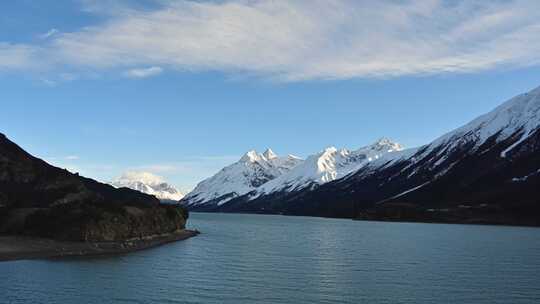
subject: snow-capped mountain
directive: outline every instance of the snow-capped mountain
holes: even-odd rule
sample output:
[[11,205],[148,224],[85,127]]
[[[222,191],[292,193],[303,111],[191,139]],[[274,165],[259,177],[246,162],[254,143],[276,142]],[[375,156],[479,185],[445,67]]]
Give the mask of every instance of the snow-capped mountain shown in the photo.
[[440,137],[429,144],[415,149],[406,150],[371,163],[351,177],[340,182],[340,186],[361,189],[365,199],[382,205],[396,201],[426,204],[446,204],[452,208],[457,204],[464,206],[476,201],[481,205],[493,204],[495,208],[503,209],[511,204],[535,204],[540,188],[538,174],[540,167],[540,87],[527,93],[516,96],[487,113],[465,125]]
[[271,149],[267,149],[264,153],[260,154],[253,150],[248,152],[237,162],[224,168],[213,176],[199,183],[181,202],[189,206],[200,205],[221,205],[234,198],[243,195],[252,191],[263,184],[288,172],[303,161],[298,157],[291,155],[280,157],[275,154]]
[[516,141],[501,153],[501,157],[505,157],[507,153],[516,147],[535,131],[537,130],[540,122],[540,87],[527,93],[515,97],[504,103],[488,113],[477,118],[464,126],[446,134],[433,142],[426,151],[426,154],[436,146],[446,145],[448,149],[452,149],[466,142],[474,142],[475,146],[470,150],[473,152],[490,138],[494,138],[498,142],[502,141],[519,133],[519,140]]
[[291,171],[276,178],[262,185],[256,189],[257,193],[256,196],[262,195],[278,191],[297,191],[309,187],[326,183],[343,177],[358,170],[363,166],[372,161],[377,159],[390,152],[399,151],[403,149],[401,145],[386,138],[382,138],[373,144],[353,151],[346,149],[337,149],[334,147],[329,147],[322,151],[314,155],[310,156],[301,164],[292,169]]
[[[529,92],[517,96],[507,101],[486,114],[482,115],[463,126],[445,134],[429,144],[419,148],[411,149],[402,154],[388,155],[392,157],[382,159],[370,164],[372,170],[379,170],[381,166],[385,166],[398,161],[406,161],[410,164],[403,170],[405,171],[412,168],[421,163],[430,171],[438,173],[433,178],[438,178],[445,174],[463,158],[467,155],[486,154],[501,144],[506,147],[501,150],[498,156],[503,159],[538,131],[540,124],[540,87]],[[414,172],[409,172],[408,179],[419,172],[421,168],[416,168]]]
[[160,200],[178,201],[184,197],[184,194],[173,186],[164,181],[162,177],[153,174],[148,172],[139,172],[131,171],[123,174],[116,180],[110,183],[112,185],[118,188],[124,187],[139,191],[148,194],[156,196]]
[[254,212],[341,217],[360,217],[374,219],[398,219],[448,221],[452,222],[469,221],[473,215],[480,222],[540,224],[540,207],[538,200],[540,193],[540,121],[540,88],[513,98],[486,114],[457,129],[446,134],[426,145],[416,148],[403,150],[398,146],[389,148],[382,143],[382,149],[369,150],[370,146],[354,151],[340,150],[329,148],[311,157],[288,173],[264,184],[251,194],[238,197],[218,207],[213,211],[234,212]]

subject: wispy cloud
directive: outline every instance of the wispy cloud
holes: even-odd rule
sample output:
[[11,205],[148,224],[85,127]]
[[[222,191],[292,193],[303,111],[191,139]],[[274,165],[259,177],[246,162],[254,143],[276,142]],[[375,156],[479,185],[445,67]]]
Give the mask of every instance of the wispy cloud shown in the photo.
[[[320,79],[342,79],[442,73],[476,72],[501,67],[540,65],[540,1],[534,0],[485,1],[481,0],[454,1],[438,0],[388,0],[374,1],[340,0],[287,1],[283,0],[266,1],[262,0],[185,1],[160,1],[161,5],[150,9],[115,9],[115,14],[107,14],[107,21],[69,33],[56,33],[44,47],[51,61],[81,68],[102,69],[107,71],[128,70],[125,75],[144,77],[159,74],[161,65],[182,71],[222,71],[233,76],[246,75],[289,81]],[[98,12],[95,1],[86,0],[87,6]],[[24,48],[14,52],[20,54],[23,62],[25,57]],[[2,61],[2,50],[0,45],[0,68],[7,63]]]
[[158,164],[144,165],[136,167],[135,169],[152,172],[155,173],[180,173],[184,171],[186,166],[185,165],[181,163],[172,164],[168,163],[170,164]]
[[43,84],[49,87],[53,87],[57,86],[58,83],[56,81],[46,78],[41,78],[40,80],[42,84]]
[[146,171],[158,174],[181,175],[187,175],[191,176],[196,175],[203,175],[203,177],[207,177],[212,174],[213,174],[223,167],[233,162],[238,160],[241,156],[201,156],[187,157],[185,156],[180,160],[173,162],[149,164],[132,167],[128,169],[139,171]]
[[47,39],[53,36],[58,33],[60,32],[57,29],[53,28],[51,29],[45,33],[44,33],[38,36],[42,39]]
[[130,69],[123,74],[127,77],[134,78],[145,78],[155,76],[161,73],[162,73],[163,69],[160,67],[154,66],[146,68]]
[[0,71],[25,70],[33,70],[42,64],[38,60],[39,55],[43,50],[40,48],[35,46],[20,44],[14,44],[2,42],[0,40]]
[[52,162],[63,161],[75,161],[80,159],[81,158],[77,155],[66,155],[68,156],[52,157],[45,157],[45,159]]

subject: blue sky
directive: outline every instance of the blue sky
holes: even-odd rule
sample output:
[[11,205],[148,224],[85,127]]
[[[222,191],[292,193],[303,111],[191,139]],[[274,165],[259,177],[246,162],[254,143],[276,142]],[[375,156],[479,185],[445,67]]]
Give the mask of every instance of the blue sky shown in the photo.
[[30,152],[55,164],[103,181],[111,180],[127,170],[148,171],[162,176],[186,190],[251,149],[262,150],[269,146],[280,155],[290,153],[304,157],[331,145],[353,149],[373,142],[381,137],[389,137],[408,147],[424,144],[487,111],[509,98],[540,85],[540,4],[536,1],[323,1],[304,2],[300,1],[71,1],[64,0],[55,2],[15,1],[0,4],[0,130]]

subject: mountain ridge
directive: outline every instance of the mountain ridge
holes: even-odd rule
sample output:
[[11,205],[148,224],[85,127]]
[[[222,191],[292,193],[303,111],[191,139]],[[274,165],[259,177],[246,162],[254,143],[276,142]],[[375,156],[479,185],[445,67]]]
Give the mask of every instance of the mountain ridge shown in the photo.
[[[494,109],[464,125],[439,137],[430,143],[416,148],[390,152],[370,161],[342,177],[298,191],[277,191],[256,195],[246,195],[240,196],[215,209],[202,209],[206,211],[272,213],[390,220],[395,219],[454,222],[482,222],[520,224],[525,223],[536,225],[540,223],[537,199],[540,186],[539,180],[540,122],[540,87],[510,99]],[[474,214],[476,219],[466,215],[466,210]]]

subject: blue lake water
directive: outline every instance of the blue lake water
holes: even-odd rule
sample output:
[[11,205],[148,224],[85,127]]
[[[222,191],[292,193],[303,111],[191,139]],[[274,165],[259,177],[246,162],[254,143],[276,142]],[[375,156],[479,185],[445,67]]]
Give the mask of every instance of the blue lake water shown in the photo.
[[198,237],[148,250],[114,257],[2,262],[0,266],[0,303],[296,303],[540,303],[540,228],[369,222],[315,218],[253,215],[192,213],[189,226],[203,232]]

